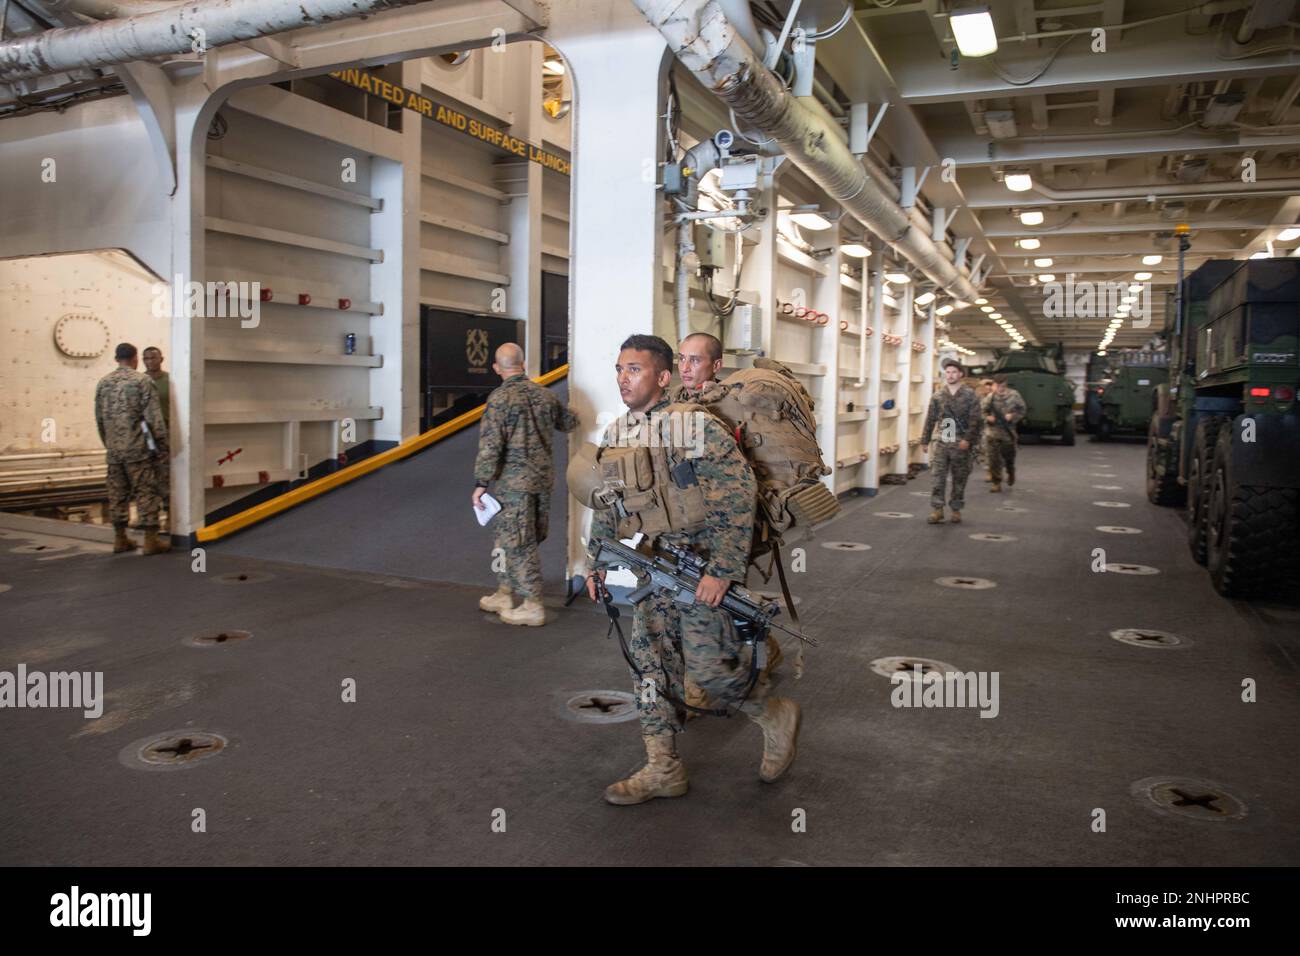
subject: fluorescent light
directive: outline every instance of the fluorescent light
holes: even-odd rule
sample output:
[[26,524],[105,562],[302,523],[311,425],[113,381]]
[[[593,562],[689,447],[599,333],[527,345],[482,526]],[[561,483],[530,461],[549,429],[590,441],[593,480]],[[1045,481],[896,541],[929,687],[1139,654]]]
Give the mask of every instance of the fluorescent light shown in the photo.
[[992,306],[986,305],[980,307],[980,310],[986,313],[991,313],[995,310]]
[[1045,268],[1053,266],[1053,259],[1049,257],[1035,258],[1033,261],[1034,267]]
[[1138,300],[1136,296],[1129,295],[1121,298],[1121,305],[1130,305]]
[[1002,318],[1002,314],[997,312],[993,312],[989,314],[989,318],[992,319],[997,320]]
[[954,307],[950,304],[946,304],[935,309],[937,315],[945,316],[954,311]]
[[935,300],[936,296],[935,292],[926,292],[916,297],[913,304],[924,306]]
[[1159,264],[1162,260],[1162,255],[1147,255],[1142,257],[1142,264],[1151,266]]
[[1135,280],[1140,281],[1149,281],[1152,277],[1152,273],[1148,272],[1139,272],[1134,275]]
[[1136,293],[1141,291],[1143,287],[1140,283],[1133,283],[1129,285],[1128,290],[1131,293]]
[[963,8],[949,14],[949,22],[954,39],[961,54],[966,57],[979,57],[991,55],[997,51],[998,45],[996,33],[990,11],[988,6],[980,5]]
[[543,64],[543,73],[557,76],[565,74],[565,66],[561,59],[546,59]]
[[909,276],[907,274],[899,272],[891,272],[885,274],[885,279],[892,284],[905,284],[911,281]]
[[1025,238],[1017,240],[1017,246],[1026,250],[1035,250],[1039,248],[1041,244],[1040,240],[1036,238]]
[[1027,226],[1033,226],[1042,224],[1044,220],[1044,212],[1035,210],[1028,210],[1020,212],[1019,216],[1021,223]]
[[801,227],[816,231],[826,230],[831,228],[833,224],[828,220],[816,212],[795,212],[790,215],[791,220]]
[[979,305],[984,305],[988,303],[987,299],[983,297],[978,297],[980,298],[976,298],[974,304]]
[[1056,277],[1055,274],[1042,274],[1037,277],[1040,282],[1047,283],[1051,283],[1055,281]]
[[1291,227],[1282,231],[1277,237],[1278,241],[1288,242],[1300,238],[1300,228],[1295,227]]
[[871,254],[871,250],[859,243],[848,243],[841,245],[841,252],[846,255],[858,258],[865,258]]
[[1026,172],[1020,172],[1018,173],[1006,173],[1004,176],[1004,184],[1009,190],[1017,192],[1029,191],[1033,186],[1031,175]]

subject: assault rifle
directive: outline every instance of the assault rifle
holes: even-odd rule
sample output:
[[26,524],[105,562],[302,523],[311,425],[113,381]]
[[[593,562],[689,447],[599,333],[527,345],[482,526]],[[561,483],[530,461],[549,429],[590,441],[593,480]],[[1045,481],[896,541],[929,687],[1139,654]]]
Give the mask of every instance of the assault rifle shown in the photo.
[[[684,548],[669,544],[661,546],[674,560],[658,556],[647,556],[615,540],[597,538],[598,551],[594,563],[597,568],[622,567],[649,578],[648,582],[629,594],[629,602],[636,606],[658,591],[669,593],[678,604],[695,604],[695,592],[704,573],[705,561]],[[818,646],[818,641],[773,620],[781,612],[778,603],[761,601],[733,583],[725,593],[719,608],[748,623],[761,635],[770,627],[778,629],[812,646]]]

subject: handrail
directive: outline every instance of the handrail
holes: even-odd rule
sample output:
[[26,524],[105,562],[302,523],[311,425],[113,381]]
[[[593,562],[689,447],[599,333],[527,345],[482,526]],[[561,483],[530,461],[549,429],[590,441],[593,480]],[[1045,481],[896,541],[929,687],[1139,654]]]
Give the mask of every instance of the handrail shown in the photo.
[[[196,533],[196,539],[201,542],[215,541],[266,519],[424,449],[479,421],[485,406],[480,406],[382,452],[321,478],[296,487],[285,493],[200,529]],[[547,386],[563,378],[568,374],[569,366],[565,364],[534,379],[537,384]]]

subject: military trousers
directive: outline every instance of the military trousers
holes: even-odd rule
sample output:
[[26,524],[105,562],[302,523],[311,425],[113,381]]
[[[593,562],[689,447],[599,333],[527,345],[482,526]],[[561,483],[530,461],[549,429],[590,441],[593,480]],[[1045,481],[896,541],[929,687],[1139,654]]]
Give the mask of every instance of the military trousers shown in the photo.
[[993,426],[993,430],[989,434],[987,440],[989,467],[992,479],[996,483],[1001,483],[1004,465],[1009,472],[1013,472],[1015,467],[1017,444],[1015,439],[997,426]]
[[[966,484],[971,470],[972,454],[970,450],[961,450],[957,443],[949,443],[940,441],[931,445],[930,462],[933,479],[931,506],[937,510],[944,507],[946,494],[948,506],[953,510],[962,511],[965,505],[964,496]],[[951,490],[948,489],[948,483],[951,476]]]
[[495,535],[496,552],[492,556],[500,587],[521,595],[526,599],[541,600],[543,585],[540,554],[540,545],[548,535],[550,494],[499,491],[492,494],[502,504],[502,510],[492,519]]
[[[678,703],[685,700],[684,686],[686,675],[707,694],[713,707],[734,707],[744,694],[750,679],[752,648],[742,642],[729,613],[700,604],[681,605],[662,593],[656,593],[636,607],[633,617],[633,630],[628,649],[640,675],[632,673],[639,718],[643,734],[653,736],[683,732],[687,711]],[[759,680],[740,711],[750,716],[762,714],[767,685]]]
[[133,499],[136,503],[140,525],[147,529],[157,529],[163,494],[159,484],[157,462],[147,458],[140,462],[108,462],[106,479],[111,523],[116,527],[125,527],[129,519],[129,505]]

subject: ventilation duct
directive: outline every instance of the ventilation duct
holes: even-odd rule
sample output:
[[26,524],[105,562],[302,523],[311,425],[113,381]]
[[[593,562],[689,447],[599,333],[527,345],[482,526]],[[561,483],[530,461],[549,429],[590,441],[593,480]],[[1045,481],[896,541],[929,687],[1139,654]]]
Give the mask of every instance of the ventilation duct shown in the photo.
[[788,159],[836,201],[938,286],[957,299],[969,302],[979,295],[969,278],[955,267],[923,226],[915,222],[850,151],[838,130],[821,111],[810,108],[793,96],[761,62],[758,55],[741,37],[718,3],[707,0],[632,0],[648,21],[663,34],[673,54],[710,91],[731,108],[744,126],[778,142]]

